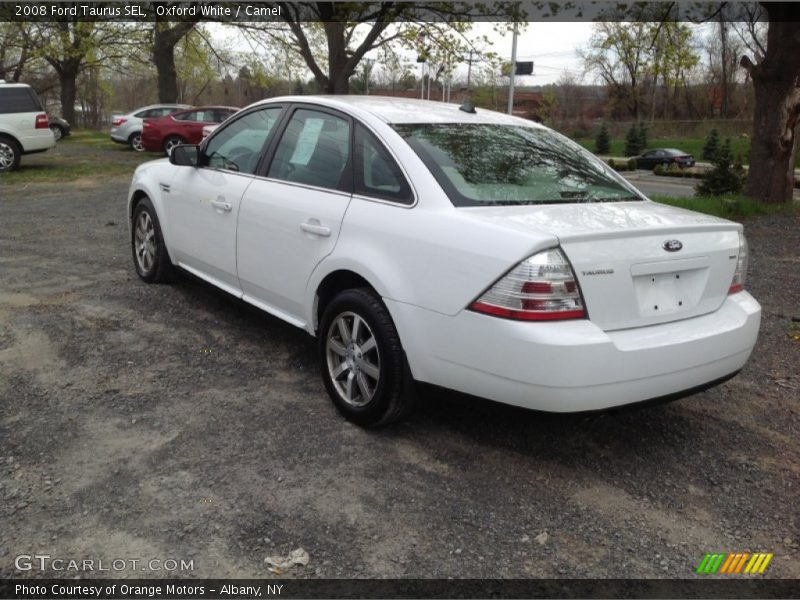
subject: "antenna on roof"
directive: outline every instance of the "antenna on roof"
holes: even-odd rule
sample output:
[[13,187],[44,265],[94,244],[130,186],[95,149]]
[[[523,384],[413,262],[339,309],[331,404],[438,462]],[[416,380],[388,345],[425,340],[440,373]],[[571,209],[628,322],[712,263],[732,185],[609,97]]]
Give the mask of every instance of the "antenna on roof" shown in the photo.
[[471,102],[467,101],[466,101],[459,106],[459,110],[472,114],[475,114],[476,112],[475,108]]

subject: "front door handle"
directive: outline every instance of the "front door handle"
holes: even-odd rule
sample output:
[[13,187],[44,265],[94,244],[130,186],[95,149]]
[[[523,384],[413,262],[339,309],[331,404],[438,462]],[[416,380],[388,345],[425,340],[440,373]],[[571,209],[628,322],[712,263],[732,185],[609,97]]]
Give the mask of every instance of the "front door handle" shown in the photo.
[[211,205],[215,208],[221,211],[228,212],[232,210],[232,205],[229,203],[219,199],[211,201]]
[[315,219],[300,223],[301,229],[306,232],[315,235],[323,237],[329,237],[331,234],[331,229],[328,227],[321,224]]

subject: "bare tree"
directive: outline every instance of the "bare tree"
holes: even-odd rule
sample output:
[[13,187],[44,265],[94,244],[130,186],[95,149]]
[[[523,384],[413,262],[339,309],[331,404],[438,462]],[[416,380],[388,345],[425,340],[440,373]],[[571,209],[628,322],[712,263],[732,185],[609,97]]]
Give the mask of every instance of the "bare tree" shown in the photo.
[[124,25],[117,23],[83,21],[76,17],[69,21],[38,23],[33,25],[31,38],[35,54],[45,60],[55,71],[58,77],[60,90],[60,99],[63,117],[70,122],[75,122],[75,105],[77,93],[77,77],[88,66],[101,64],[124,57],[128,40]]
[[[469,11],[459,5],[440,2],[422,3],[398,2],[363,3],[323,2],[303,2],[299,3],[279,2],[285,27],[277,27],[272,23],[240,25],[251,35],[265,35],[274,44],[297,53],[313,75],[321,91],[333,94],[345,94],[349,92],[349,80],[367,53],[395,42],[410,48],[415,47],[417,35],[423,33],[439,54],[449,51],[454,55],[462,53],[476,41],[465,33],[471,28],[468,22]],[[501,7],[492,9],[497,14],[507,9]]]

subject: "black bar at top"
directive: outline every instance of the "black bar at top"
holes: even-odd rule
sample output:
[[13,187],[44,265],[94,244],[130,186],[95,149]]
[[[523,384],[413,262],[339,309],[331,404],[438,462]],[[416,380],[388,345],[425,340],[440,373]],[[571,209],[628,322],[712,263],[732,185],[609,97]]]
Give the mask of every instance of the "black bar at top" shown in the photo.
[[[478,1],[452,2],[335,2],[332,11],[322,14],[313,2],[227,1],[201,1],[153,2],[114,0],[95,2],[72,1],[62,2],[27,0],[1,0],[0,5],[0,21],[94,21],[139,22],[196,20],[214,22],[259,22],[282,21],[288,16],[295,21],[360,21],[365,14],[369,19],[414,22],[461,21],[484,21],[495,22],[512,20],[509,15],[516,14],[518,21],[655,21],[664,20],[694,22],[716,21],[745,21],[765,17],[756,2],[717,2],[680,0],[672,1],[660,0],[641,2],[603,0],[557,1],[521,0],[517,2]],[[790,19],[800,21],[800,4],[796,4],[797,16]]]

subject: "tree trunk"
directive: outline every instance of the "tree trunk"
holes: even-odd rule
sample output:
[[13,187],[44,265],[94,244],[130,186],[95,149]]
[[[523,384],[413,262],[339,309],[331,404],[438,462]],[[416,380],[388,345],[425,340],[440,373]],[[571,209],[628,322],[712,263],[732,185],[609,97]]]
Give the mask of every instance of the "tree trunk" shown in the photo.
[[157,72],[158,100],[163,103],[176,103],[178,100],[178,90],[177,73],[175,62],[174,50],[175,46],[167,44],[160,40],[159,36],[156,36],[154,44],[153,59]]
[[157,21],[154,25],[153,36],[153,61],[157,71],[158,95],[159,102],[166,103],[176,103],[179,97],[178,90],[177,72],[175,64],[175,49],[178,43],[195,27],[196,22],[181,22],[171,25]]
[[352,74],[352,70],[348,72],[348,57],[346,52],[345,31],[346,24],[342,22],[326,22],[324,25],[327,41],[328,49],[328,80],[325,86],[326,93],[331,94],[349,94],[349,79]]
[[770,20],[766,56],[756,65],[747,57],[743,57],[741,63],[751,75],[755,93],[754,117],[747,183],[745,193],[754,199],[770,203],[787,203],[792,201],[794,174],[794,166],[798,145],[798,118],[800,114],[800,33],[798,23],[787,21],[790,15],[783,12],[793,9],[784,5],[764,3],[764,7],[768,11]]
[[64,119],[74,126],[76,123],[75,115],[76,87],[76,81],[78,73],[77,69],[64,68],[58,72],[60,88],[60,97],[62,116]]

